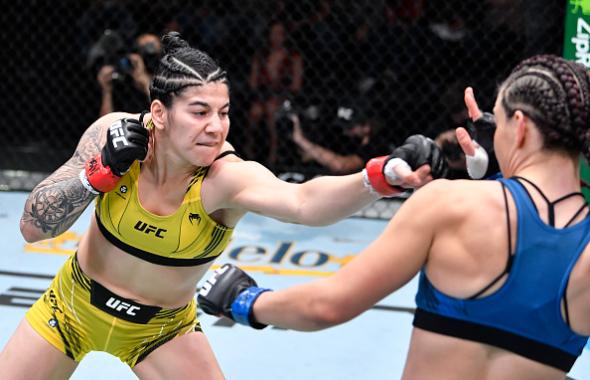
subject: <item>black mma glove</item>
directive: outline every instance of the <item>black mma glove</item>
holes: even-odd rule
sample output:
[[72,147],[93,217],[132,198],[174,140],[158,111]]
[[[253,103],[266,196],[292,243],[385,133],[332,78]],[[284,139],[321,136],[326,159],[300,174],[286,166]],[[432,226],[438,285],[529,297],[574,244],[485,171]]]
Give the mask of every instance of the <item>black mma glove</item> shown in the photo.
[[481,116],[475,121],[468,119],[466,123],[468,131],[472,139],[477,140],[478,144],[481,146],[489,153],[494,151],[493,142],[494,135],[496,128],[495,118],[494,115],[488,112],[483,112]]
[[407,138],[402,145],[394,149],[392,153],[387,157],[390,159],[398,158],[404,161],[414,170],[427,163],[431,168],[432,179],[443,178],[447,175],[448,169],[447,162],[440,148],[436,145],[432,139],[419,134]]
[[121,176],[127,172],[135,160],[141,160],[145,159],[148,150],[149,134],[147,129],[143,127],[140,121],[130,118],[126,118],[117,121],[110,126],[107,136],[107,140],[105,145],[99,154],[87,161],[85,171],[80,172],[80,178],[83,184],[87,189],[95,194],[109,192],[115,187]]
[[103,165],[110,167],[113,174],[120,177],[127,172],[135,160],[144,160],[147,154],[149,137],[148,131],[137,119],[126,118],[113,123],[109,129],[106,143],[102,150],[101,155]]
[[496,127],[495,119],[494,115],[488,112],[484,112],[478,119],[474,121],[470,119],[467,120],[467,129],[472,139],[484,150],[482,152],[479,147],[474,156],[466,156],[467,171],[471,178],[476,179],[484,178],[496,173],[499,171],[499,165],[496,158],[494,150],[493,140]]
[[222,315],[233,320],[238,323],[252,327],[256,329],[261,329],[267,326],[256,321],[253,315],[253,307],[254,303],[260,294],[271,289],[259,288],[255,280],[239,268],[230,264],[225,264],[214,272],[212,276],[208,278],[200,290],[197,299],[198,304],[205,313],[218,316]]
[[406,191],[403,187],[392,185],[399,180],[394,170],[397,165],[404,165],[409,167],[413,171],[425,164],[429,164],[431,168],[431,174],[434,179],[445,177],[448,171],[448,166],[443,154],[439,147],[435,144],[433,140],[422,135],[412,135],[406,139],[403,145],[394,149],[390,155],[374,158],[368,161],[363,172],[363,179],[365,186],[369,187],[375,192],[382,196],[388,197],[397,195]]

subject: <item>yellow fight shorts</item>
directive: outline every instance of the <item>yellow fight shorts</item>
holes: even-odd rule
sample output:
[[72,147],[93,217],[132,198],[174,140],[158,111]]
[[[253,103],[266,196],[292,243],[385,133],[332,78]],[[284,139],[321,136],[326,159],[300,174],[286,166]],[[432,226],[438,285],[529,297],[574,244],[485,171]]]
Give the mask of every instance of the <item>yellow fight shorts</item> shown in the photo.
[[194,299],[186,306],[174,309],[167,309],[141,304],[114,294],[83,273],[74,254],[68,259],[56,276],[48,289],[26,314],[27,321],[42,337],[69,357],[78,362],[90,351],[105,351],[115,356],[132,367],[142,361],[147,355],[158,347],[176,337],[194,331],[202,331],[196,316],[196,303]]

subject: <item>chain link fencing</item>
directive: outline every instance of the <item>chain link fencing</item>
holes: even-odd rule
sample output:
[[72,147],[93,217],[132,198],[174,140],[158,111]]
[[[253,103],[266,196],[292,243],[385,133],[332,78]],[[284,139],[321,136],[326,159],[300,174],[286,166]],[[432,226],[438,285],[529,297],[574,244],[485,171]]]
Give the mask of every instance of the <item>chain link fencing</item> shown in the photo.
[[[277,1],[257,0],[204,0],[191,2],[175,0],[46,0],[4,1],[0,21],[3,29],[0,38],[5,54],[0,70],[2,129],[0,164],[0,189],[30,190],[45,173],[50,173],[70,157],[82,132],[103,113],[112,110],[138,112],[149,107],[142,80],[151,72],[158,50],[156,44],[142,43],[142,36],[176,30],[193,46],[208,52],[228,71],[231,84],[232,124],[228,138],[243,158],[260,161],[285,180],[300,181],[323,174],[343,174],[359,170],[369,156],[385,154],[411,134],[419,133],[434,138],[442,132],[462,125],[466,117],[462,96],[465,86],[474,86],[481,109],[492,109],[497,84],[519,60],[537,53],[562,54],[565,2],[550,0],[318,0]],[[373,217],[390,217],[391,205],[383,201],[364,214]],[[106,79],[103,67],[111,66]]]

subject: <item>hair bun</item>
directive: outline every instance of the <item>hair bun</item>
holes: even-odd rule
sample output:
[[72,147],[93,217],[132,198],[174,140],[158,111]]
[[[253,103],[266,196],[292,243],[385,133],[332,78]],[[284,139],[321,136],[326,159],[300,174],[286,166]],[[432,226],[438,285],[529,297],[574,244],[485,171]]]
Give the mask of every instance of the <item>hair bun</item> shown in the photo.
[[189,48],[190,46],[187,41],[181,38],[180,33],[175,31],[171,31],[162,36],[163,54],[165,55],[173,52],[177,50],[185,48]]

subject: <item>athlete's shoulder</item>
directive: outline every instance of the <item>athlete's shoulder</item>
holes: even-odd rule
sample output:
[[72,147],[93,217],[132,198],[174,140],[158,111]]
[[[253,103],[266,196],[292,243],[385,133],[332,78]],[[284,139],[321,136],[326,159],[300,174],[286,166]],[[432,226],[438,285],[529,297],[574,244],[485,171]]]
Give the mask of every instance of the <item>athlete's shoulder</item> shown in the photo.
[[259,186],[259,185],[272,183],[275,181],[280,181],[272,172],[263,165],[255,161],[245,160],[238,158],[233,155],[228,155],[215,161],[210,167],[203,183],[206,188],[214,188],[220,197],[225,199],[229,199],[242,192],[243,190]]
[[498,181],[488,180],[458,180],[438,179],[429,183],[416,191],[412,197],[416,197],[419,202],[430,205],[434,207],[442,207],[459,209],[464,208],[470,209],[474,207],[483,206],[489,202],[495,202],[501,198],[501,186]]
[[124,118],[138,118],[140,114],[135,114],[124,112],[113,112],[106,114],[101,117],[96,121],[98,122],[107,123],[111,123]]
[[232,144],[226,141],[223,145],[220,151],[220,153],[215,162],[219,161],[222,162],[239,162],[243,161],[242,157],[240,155],[233,146]]
[[478,190],[485,191],[493,188],[497,188],[500,186],[499,181],[491,180],[480,180],[458,179],[435,179],[424,186],[418,191],[422,191],[426,189],[430,192],[443,192],[446,194],[451,195],[454,193],[471,193]]
[[208,171],[207,177],[211,178],[216,177],[221,178],[225,178],[233,182],[243,179],[256,177],[262,173],[270,173],[270,171],[261,164],[255,161],[245,160],[234,154],[227,154],[213,162]]
[[102,130],[106,129],[112,125],[115,122],[124,118],[130,118],[134,117],[134,114],[122,112],[114,112],[103,115],[99,118],[93,122],[90,128],[99,128]]

